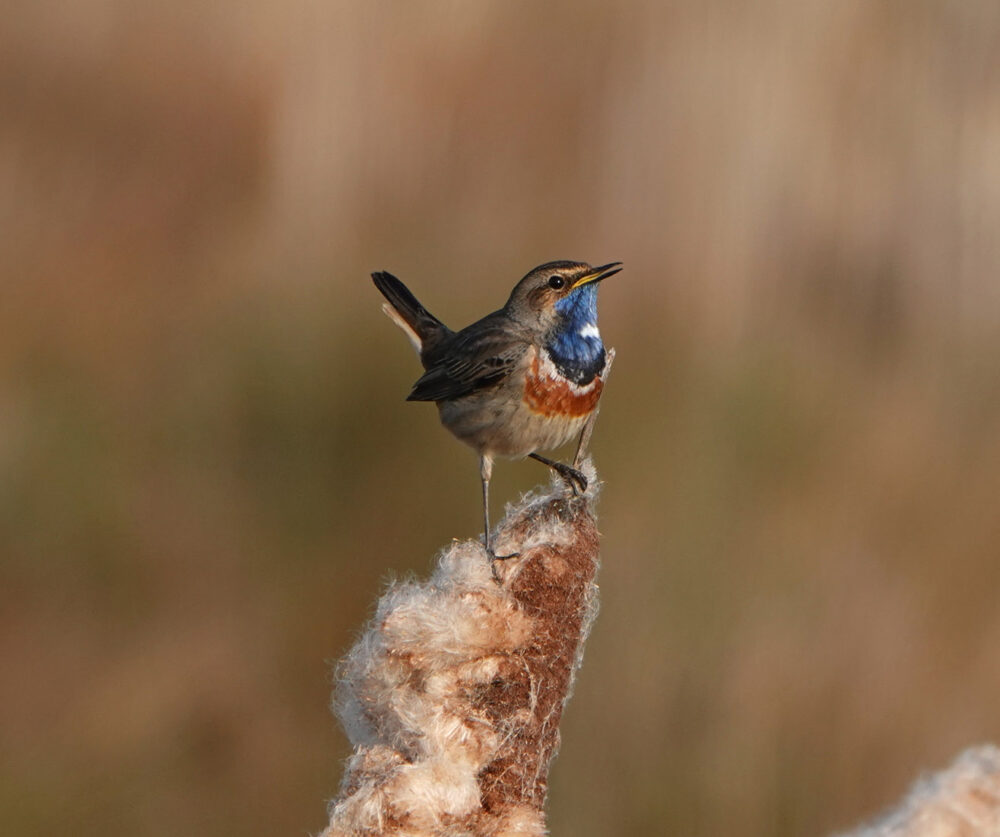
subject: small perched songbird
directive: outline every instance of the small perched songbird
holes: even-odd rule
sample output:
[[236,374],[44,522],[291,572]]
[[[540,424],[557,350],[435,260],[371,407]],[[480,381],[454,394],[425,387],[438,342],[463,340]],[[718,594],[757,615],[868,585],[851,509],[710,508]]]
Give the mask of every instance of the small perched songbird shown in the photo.
[[586,489],[587,479],[573,467],[540,456],[536,451],[557,448],[583,432],[596,410],[610,363],[597,326],[597,283],[621,271],[619,261],[596,267],[581,262],[553,261],[532,269],[514,288],[504,307],[455,333],[427,311],[399,279],[386,272],[372,273],[373,281],[388,301],[382,309],[408,335],[426,371],[414,385],[407,401],[436,401],[443,426],[479,453],[484,508],[485,546],[492,560],[495,556],[490,541],[489,508],[489,482],[495,457],[533,458],[556,470],[575,491]]

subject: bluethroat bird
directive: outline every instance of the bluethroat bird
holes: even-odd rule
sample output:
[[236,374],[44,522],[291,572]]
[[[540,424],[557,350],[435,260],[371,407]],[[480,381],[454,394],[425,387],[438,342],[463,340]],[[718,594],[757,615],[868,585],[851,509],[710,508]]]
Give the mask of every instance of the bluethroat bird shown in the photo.
[[596,267],[581,262],[553,261],[534,268],[516,285],[504,307],[455,333],[427,311],[400,280],[385,271],[371,274],[375,284],[388,301],[382,309],[403,330],[415,348],[426,371],[414,384],[407,401],[436,401],[443,426],[479,453],[484,513],[484,543],[491,560],[497,557],[491,547],[489,517],[489,483],[495,457],[536,459],[559,473],[575,492],[586,489],[587,480],[577,469],[541,456],[537,451],[558,448],[580,433],[577,464],[592,424],[613,354],[606,351],[597,326],[597,284],[622,270],[619,261]]

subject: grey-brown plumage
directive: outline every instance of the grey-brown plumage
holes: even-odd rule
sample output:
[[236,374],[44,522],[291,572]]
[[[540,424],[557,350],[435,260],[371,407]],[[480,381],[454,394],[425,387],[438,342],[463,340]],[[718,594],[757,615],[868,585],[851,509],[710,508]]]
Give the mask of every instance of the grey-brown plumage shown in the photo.
[[542,457],[537,451],[557,448],[582,432],[597,408],[608,366],[607,356],[597,328],[596,283],[620,271],[620,262],[594,267],[582,262],[558,261],[544,264],[529,272],[515,287],[505,306],[456,333],[427,311],[399,279],[383,271],[371,276],[388,303],[382,306],[388,316],[402,328],[418,352],[425,371],[412,388],[407,400],[436,402],[443,425],[480,454],[484,506],[485,546],[492,556],[488,508],[488,488],[494,457],[534,458],[557,470],[575,491],[586,486],[585,477],[572,467]]

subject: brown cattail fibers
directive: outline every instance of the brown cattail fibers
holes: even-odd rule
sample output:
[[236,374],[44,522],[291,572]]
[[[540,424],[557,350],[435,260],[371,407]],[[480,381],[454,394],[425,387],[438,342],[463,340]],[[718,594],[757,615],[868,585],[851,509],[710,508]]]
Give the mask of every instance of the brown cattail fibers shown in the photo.
[[324,835],[545,835],[544,809],[549,765],[559,745],[559,723],[597,606],[598,533],[593,511],[597,478],[588,461],[584,467],[592,489],[576,498],[559,482],[510,508],[495,537],[497,555],[518,554],[496,563],[496,580],[480,543],[460,542],[445,550],[428,582],[396,582],[381,598],[374,619],[339,668],[335,708],[355,748]]

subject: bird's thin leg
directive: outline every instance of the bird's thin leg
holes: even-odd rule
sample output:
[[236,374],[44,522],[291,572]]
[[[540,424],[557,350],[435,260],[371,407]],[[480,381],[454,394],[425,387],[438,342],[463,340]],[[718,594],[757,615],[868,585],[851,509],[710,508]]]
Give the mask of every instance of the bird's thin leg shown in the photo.
[[493,460],[490,456],[483,454],[480,459],[480,467],[483,497],[484,527],[484,543],[486,551],[493,558],[493,553],[490,540],[489,505],[489,482],[491,477]]
[[491,456],[483,453],[480,460],[481,479],[483,490],[484,522],[484,544],[489,560],[494,580],[500,585],[501,581],[495,561],[519,557],[519,553],[513,553],[506,555],[496,555],[491,544],[491,532],[489,520],[489,482],[491,477],[493,460]]
[[551,460],[536,453],[530,453],[528,456],[546,465],[556,471],[570,486],[574,495],[578,495],[582,492],[586,491],[588,483],[587,478],[579,471],[572,467],[562,463]]
[[588,418],[580,434],[576,451],[573,461],[573,468],[578,469],[585,455],[593,432],[599,410],[599,405]]

